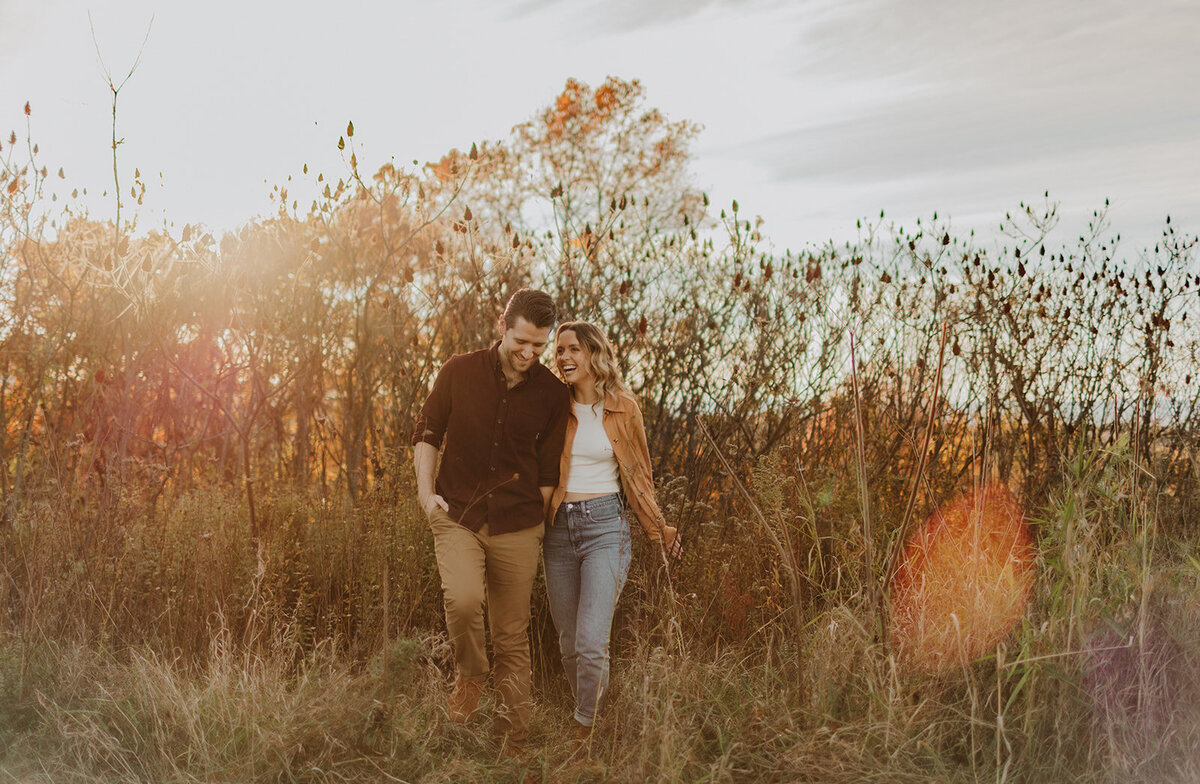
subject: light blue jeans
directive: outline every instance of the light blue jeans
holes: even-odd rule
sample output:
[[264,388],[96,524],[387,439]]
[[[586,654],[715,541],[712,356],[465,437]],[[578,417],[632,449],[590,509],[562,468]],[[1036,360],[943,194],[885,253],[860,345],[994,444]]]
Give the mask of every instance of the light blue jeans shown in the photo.
[[585,726],[592,726],[605,697],[609,673],[609,640],[616,602],[626,580],[631,559],[631,535],[622,497],[614,493],[578,502],[563,502],[557,511],[553,525],[547,527],[543,545],[547,592],[552,617],[557,629],[563,666],[576,703],[575,720]]

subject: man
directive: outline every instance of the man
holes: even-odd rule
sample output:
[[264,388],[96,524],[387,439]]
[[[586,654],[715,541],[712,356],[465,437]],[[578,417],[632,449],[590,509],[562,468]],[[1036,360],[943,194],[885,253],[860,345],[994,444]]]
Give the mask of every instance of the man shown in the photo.
[[[443,593],[446,623],[455,656],[457,676],[447,709],[452,720],[466,722],[474,716],[489,670],[484,638],[485,606],[492,637],[497,732],[505,753],[518,754],[525,739],[531,706],[529,641],[530,598],[539,557],[547,505],[557,481],[569,405],[567,387],[537,360],[547,345],[558,313],[552,300],[543,292],[523,288],[511,296],[498,322],[501,339],[490,348],[453,357],[442,367],[418,417],[413,437],[418,496],[431,525]],[[445,443],[435,484],[435,465]]]

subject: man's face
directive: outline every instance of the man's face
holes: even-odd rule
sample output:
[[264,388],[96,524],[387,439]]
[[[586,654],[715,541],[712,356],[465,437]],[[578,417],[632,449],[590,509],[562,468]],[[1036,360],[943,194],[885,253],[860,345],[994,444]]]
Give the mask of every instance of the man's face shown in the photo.
[[506,324],[502,318],[499,324],[502,334],[499,350],[502,363],[509,369],[521,373],[526,373],[538,359],[549,343],[551,327],[538,328],[519,315],[512,324]]

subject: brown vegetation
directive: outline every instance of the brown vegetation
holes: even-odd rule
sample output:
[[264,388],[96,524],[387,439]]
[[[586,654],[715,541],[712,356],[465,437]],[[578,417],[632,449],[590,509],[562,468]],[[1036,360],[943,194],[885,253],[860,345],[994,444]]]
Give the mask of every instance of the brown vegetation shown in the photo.
[[[720,210],[688,183],[688,144],[698,130],[646,106],[641,84],[610,79],[597,89],[576,82],[505,140],[474,145],[420,169],[359,172],[352,124],[340,141],[349,167],[306,212],[277,187],[278,213],[218,239],[200,226],[169,233],[92,219],[46,199],[47,168],[11,137],[0,153],[0,768],[32,777],[40,755],[46,780],[372,780],[383,771],[410,781],[479,780],[510,775],[436,715],[446,664],[432,547],[414,500],[408,442],[413,416],[444,357],[489,343],[500,304],[514,287],[533,284],[554,293],[565,314],[605,325],[643,402],[665,512],[689,543],[685,560],[670,574],[641,552],[618,613],[615,709],[604,764],[627,780],[852,780],[884,768],[896,779],[1052,780],[1194,774],[1197,626],[1194,546],[1200,494],[1200,281],[1195,241],[1168,221],[1155,248],[1132,252],[1117,242],[1101,209],[1078,240],[1057,240],[1055,204],[1021,206],[993,238],[955,237],[936,215],[907,230],[880,219],[863,224],[858,242],[777,254],[737,203]],[[959,493],[996,480],[1011,488],[1034,523],[1037,577],[1019,629],[950,675],[919,676],[898,665],[885,634],[887,580],[907,524]],[[554,710],[564,702],[548,615],[539,596],[534,632],[549,748],[541,772],[555,772]]]

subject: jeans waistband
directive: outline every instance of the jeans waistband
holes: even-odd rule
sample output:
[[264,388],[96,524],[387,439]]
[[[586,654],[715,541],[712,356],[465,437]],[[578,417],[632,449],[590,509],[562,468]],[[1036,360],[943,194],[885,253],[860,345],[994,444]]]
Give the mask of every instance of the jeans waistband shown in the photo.
[[616,504],[624,506],[623,494],[616,492],[578,501],[562,501],[560,508],[571,510],[576,510],[585,512],[596,507]]

